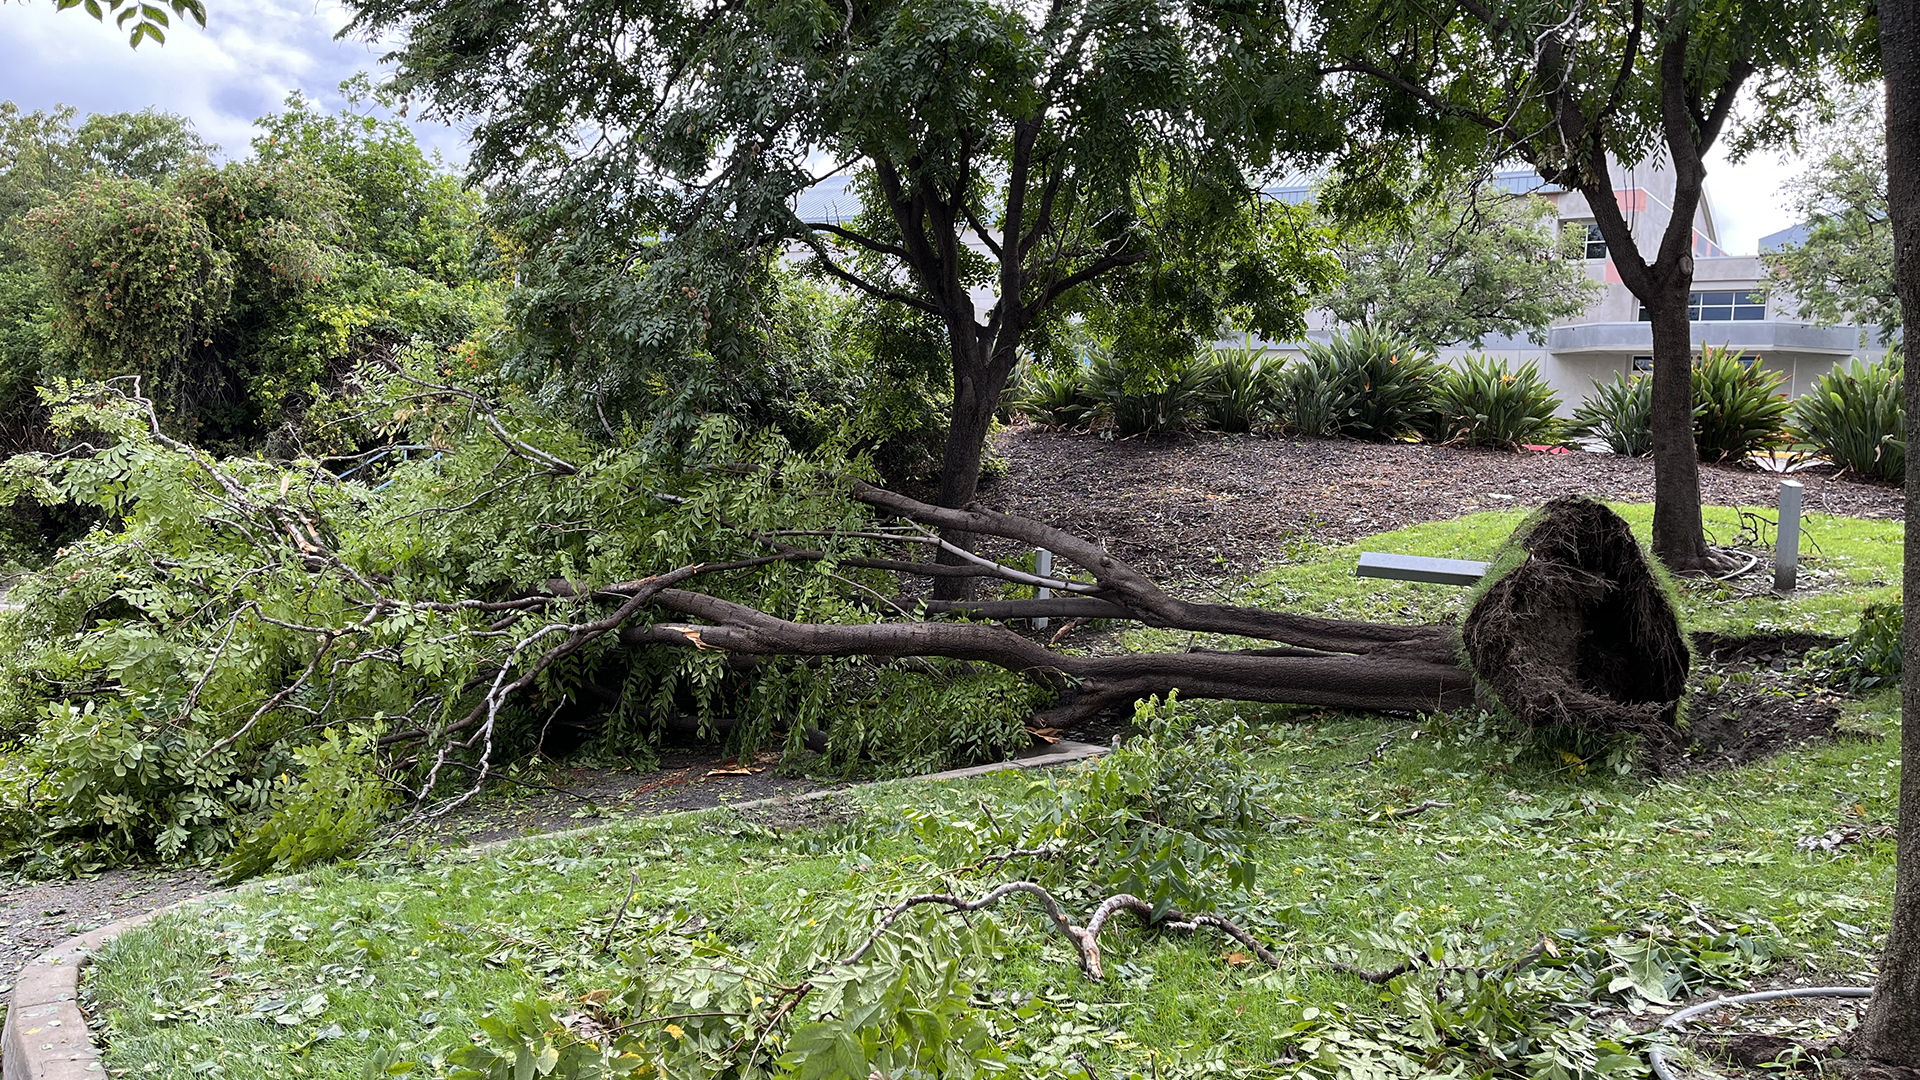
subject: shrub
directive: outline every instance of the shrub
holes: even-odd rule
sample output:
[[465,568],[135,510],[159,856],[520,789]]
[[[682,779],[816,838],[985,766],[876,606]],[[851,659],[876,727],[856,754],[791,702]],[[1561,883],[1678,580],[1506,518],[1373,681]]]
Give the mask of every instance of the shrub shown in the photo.
[[1436,385],[1442,372],[1431,351],[1399,336],[1354,327],[1332,338],[1327,344],[1311,343],[1283,386],[1281,412],[1309,423],[1320,420],[1321,402],[1325,399],[1327,417],[1322,425],[1294,427],[1303,433],[1347,435],[1384,441],[1412,434],[1427,426],[1433,416]]
[[1275,388],[1275,366],[1266,364],[1262,350],[1247,348],[1217,350],[1207,363],[1210,384],[1203,405],[1205,425],[1209,430],[1231,433],[1242,433],[1252,431],[1270,418]]
[[[1784,376],[1758,366],[1741,364],[1738,350],[1708,347],[1694,367],[1692,385],[1694,438],[1702,460],[1717,461],[1737,458],[1784,442],[1788,434],[1785,421],[1790,402],[1779,392]],[[1652,378],[1622,373],[1611,383],[1599,384],[1575,411],[1571,433],[1602,439],[1614,453],[1642,457],[1652,452]]]
[[1303,358],[1283,368],[1276,379],[1273,409],[1277,422],[1285,429],[1298,435],[1331,436],[1338,433],[1336,418],[1340,395],[1336,377],[1329,368],[1311,362]]
[[1207,401],[1212,374],[1208,365],[1188,362],[1166,372],[1138,372],[1112,355],[1096,353],[1086,372],[1085,392],[1095,418],[1110,422],[1120,437],[1183,430],[1201,421]]
[[1614,454],[1638,457],[1650,455],[1652,449],[1651,400],[1651,379],[1622,371],[1612,382],[1596,384],[1594,391],[1575,409],[1573,421],[1568,430],[1570,434],[1601,439]]
[[269,817],[237,842],[225,868],[230,880],[239,880],[270,871],[284,872],[349,853],[384,819],[395,798],[380,778],[374,755],[379,729],[355,726],[344,741],[336,728],[328,728],[319,742],[289,751],[302,770],[298,779],[283,773],[276,781]]
[[1790,403],[1780,390],[1784,375],[1763,369],[1757,362],[1742,363],[1740,351],[1727,347],[1707,347],[1693,369],[1694,434],[1701,459],[1715,461],[1742,458],[1751,453],[1783,443],[1787,436],[1785,419]]
[[1549,441],[1559,426],[1555,413],[1561,400],[1539,374],[1536,363],[1529,361],[1516,372],[1509,371],[1504,362],[1488,357],[1469,357],[1461,368],[1448,370],[1440,381],[1438,397],[1441,438],[1474,446],[1516,447],[1523,443]]
[[1077,367],[1054,367],[1037,365],[1025,372],[1016,409],[1035,422],[1050,428],[1063,429],[1078,427],[1086,423],[1090,416],[1091,406],[1082,383],[1082,370]]
[[1853,693],[1896,684],[1900,681],[1902,669],[1903,612],[1898,602],[1890,604],[1873,604],[1863,608],[1857,628],[1847,640],[1830,649],[1812,655],[1808,658],[1822,671],[1823,681],[1841,686]]
[[1905,475],[1905,417],[1903,368],[1897,356],[1865,366],[1857,358],[1843,368],[1839,366],[1816,381],[1812,391],[1793,402],[1790,425],[1793,436],[1816,446],[1824,457],[1843,468],[1888,481],[1900,481]]

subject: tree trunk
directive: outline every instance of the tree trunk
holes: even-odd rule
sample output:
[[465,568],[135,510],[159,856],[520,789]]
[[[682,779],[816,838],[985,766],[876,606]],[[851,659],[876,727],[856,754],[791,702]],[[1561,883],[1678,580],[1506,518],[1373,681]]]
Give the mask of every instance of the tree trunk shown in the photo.
[[[956,345],[954,400],[943,456],[937,502],[943,508],[958,510],[969,508],[976,496],[985,447],[998,403],[1012,364],[1001,366],[998,355],[977,360],[977,355],[958,355],[960,348]],[[943,601],[962,601],[974,598],[975,577],[948,576],[933,580],[933,598]],[[970,551],[977,545],[976,536],[968,531],[948,529],[941,536],[949,543]],[[942,549],[935,560],[946,565],[960,565],[965,561],[958,554]]]
[[1458,636],[1450,626],[1409,627],[1402,641],[1383,644],[1373,638],[1369,624],[1329,624],[1324,640],[1346,652],[1284,648],[1235,652],[1188,652],[1087,657],[1056,653],[1004,627],[981,624],[925,622],[852,625],[797,623],[701,593],[667,589],[652,598],[656,605],[712,624],[687,625],[667,623],[622,629],[619,640],[627,644],[687,644],[695,634],[698,646],[749,655],[853,657],[938,657],[987,663],[1051,684],[1061,693],[1058,706],[1033,718],[1041,726],[1071,726],[1146,697],[1178,690],[1181,696],[1368,710],[1430,711],[1469,706],[1474,701],[1473,681],[1457,660]]
[[1652,533],[1652,551],[1671,571],[1683,573],[1716,568],[1704,535],[1699,488],[1698,451],[1694,436],[1689,298],[1693,267],[1691,255],[1685,255],[1663,276],[1656,290],[1642,298],[1651,318],[1654,364],[1652,396],[1652,428],[1655,475],[1655,503]]
[[[1902,754],[1895,887],[1890,929],[1880,962],[1880,973],[1856,1047],[1863,1056],[1920,1069],[1920,529],[1915,528],[1916,507],[1920,507],[1920,455],[1909,455],[1906,474],[1907,516],[1903,580],[1904,627],[1901,726]],[[1920,434],[1920,378],[1915,378],[1911,363],[1911,334],[1920,324],[1920,108],[1920,11],[1905,0],[1878,6],[1882,69],[1885,78],[1887,190],[1894,242],[1896,289],[1901,306],[1904,348],[1909,351],[1906,403],[1909,447]]]
[[[703,567],[604,588],[597,594],[630,612],[643,602],[702,622],[619,627],[622,643],[720,649],[742,656],[864,657],[887,661],[928,656],[992,664],[1046,686],[1058,694],[1058,706],[1033,718],[1041,726],[1071,726],[1148,696],[1178,691],[1188,697],[1373,710],[1430,711],[1469,706],[1476,701],[1475,680],[1463,662],[1460,632],[1452,626],[1403,626],[1319,618],[1257,608],[1187,601],[1167,594],[1138,570],[1086,539],[1012,514],[934,507],[889,491],[856,483],[852,497],[877,509],[950,534],[986,535],[1049,549],[1093,578],[1042,578],[976,557],[969,565],[974,575],[1053,588],[1064,595],[1051,599],[929,603],[923,612],[984,618],[1085,617],[1126,619],[1157,627],[1267,640],[1273,646],[1246,650],[1088,656],[1056,652],[1003,626],[974,622],[926,621],[816,624],[796,622],[680,586]],[[1577,703],[1556,720],[1625,731],[1617,719],[1670,721],[1686,672],[1686,651],[1676,624],[1626,524],[1599,504],[1573,497],[1555,501],[1521,538],[1533,574],[1516,588],[1522,598],[1481,620],[1479,672],[1501,701],[1518,710],[1541,695]],[[825,554],[786,547],[774,559],[825,558]],[[568,582],[552,581],[544,587],[553,595],[574,595]],[[1468,621],[1473,626],[1490,602],[1483,598]],[[872,565],[869,560],[842,557],[840,566]],[[1526,670],[1503,682],[1501,674],[1516,665]],[[1483,647],[1496,638],[1508,643],[1490,650]]]

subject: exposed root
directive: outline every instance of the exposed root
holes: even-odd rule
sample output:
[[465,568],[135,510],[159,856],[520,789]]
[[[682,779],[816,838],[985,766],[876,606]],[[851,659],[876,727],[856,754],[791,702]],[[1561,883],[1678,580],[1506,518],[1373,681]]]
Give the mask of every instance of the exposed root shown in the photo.
[[1531,729],[1562,729],[1598,735],[1671,733],[1691,658],[1672,606],[1628,525],[1604,505],[1581,496],[1554,499],[1516,532],[1511,542],[1525,557],[1486,588],[1463,624],[1462,636],[1467,658],[1476,675],[1521,725]]

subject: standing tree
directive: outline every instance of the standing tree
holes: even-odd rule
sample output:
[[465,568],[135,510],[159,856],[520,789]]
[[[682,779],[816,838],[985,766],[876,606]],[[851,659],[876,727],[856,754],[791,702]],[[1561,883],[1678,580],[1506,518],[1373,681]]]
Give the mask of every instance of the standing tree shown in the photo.
[[[1842,51],[1844,30],[1861,22],[1859,0],[1603,0],[1579,5],[1553,0],[1464,0],[1436,9],[1414,5],[1324,3],[1330,54],[1373,95],[1375,122],[1397,126],[1409,109],[1421,113],[1435,151],[1523,158],[1544,180],[1584,194],[1622,281],[1644,305],[1652,325],[1654,357],[1653,414],[1656,491],[1652,546],[1669,568],[1683,573],[1713,569],[1722,561],[1706,542],[1700,514],[1697,452],[1691,435],[1691,336],[1688,310],[1696,248],[1694,222],[1702,196],[1708,154],[1733,127],[1733,147],[1747,148],[1791,130],[1797,116],[1823,103],[1830,91],[1821,77],[1829,59]],[[1639,250],[1609,160],[1662,159],[1676,182],[1670,220],[1651,259]],[[1753,89],[1754,109],[1736,119],[1736,101]]]
[[[1216,294],[1252,310],[1254,330],[1294,330],[1307,300],[1282,259],[1243,250],[1247,216],[1264,214],[1254,173],[1287,149],[1323,151],[1337,138],[1314,62],[1283,42],[1297,40],[1283,17],[1258,6],[1190,5],[1169,0],[1062,0],[1018,8],[975,0],[751,0],[719,5],[672,0],[447,5],[434,0],[353,0],[356,33],[402,36],[397,88],[426,97],[441,115],[477,115],[472,168],[523,210],[552,266],[579,252],[580,271],[600,282],[523,322],[523,332],[557,336],[561,361],[598,351],[611,366],[646,367],[668,350],[724,353],[732,326],[756,317],[753,267],[778,258],[805,258],[820,275],[933,328],[951,362],[953,398],[937,501],[955,509],[973,501],[993,411],[1024,346],[1042,338],[1084,288],[1122,275],[1165,276],[1170,263],[1235,265],[1237,287]],[[797,213],[801,194],[829,179],[847,184],[846,212]],[[968,578],[943,577],[938,594],[958,598]],[[638,288],[645,302],[611,305],[607,300]]]
[[1539,198],[1456,186],[1399,214],[1374,217],[1345,227],[1339,256],[1345,276],[1322,303],[1341,322],[1402,333],[1431,348],[1468,342],[1478,347],[1488,335],[1541,335],[1553,321],[1583,312],[1598,290],[1570,245],[1585,238],[1556,235],[1549,205]]
[[[1920,455],[1908,455],[1906,481],[1908,516],[1903,583],[1904,646],[1902,690],[1902,769],[1900,786],[1895,891],[1890,930],[1880,962],[1880,976],[1859,1036],[1858,1048],[1864,1056],[1920,1069],[1920,718],[1920,531],[1913,528],[1914,507],[1920,498]],[[1894,277],[1905,327],[1920,325],[1920,113],[1912,105],[1920,99],[1920,14],[1910,2],[1879,4],[1880,65],[1885,77],[1887,201],[1891,222]],[[1920,423],[1920,379],[1906,380],[1909,446]]]
[[81,121],[72,106],[24,113],[11,101],[0,102],[0,447],[9,452],[38,447],[46,437],[45,410],[34,391],[51,350],[47,280],[27,249],[24,219],[32,209],[58,198],[88,175],[157,182],[185,168],[202,165],[218,148],[200,138],[185,118],[155,111],[91,115]]
[[1802,218],[1806,231],[1804,239],[1762,256],[1771,277],[1800,302],[1799,313],[1826,325],[1853,322],[1876,327],[1889,339],[1902,322],[1894,282],[1892,236],[1887,204],[1887,168],[1883,117],[1877,103],[1862,100],[1843,112],[1842,119],[1821,132],[1813,142],[1814,158],[1808,172],[1787,187],[1791,208]]

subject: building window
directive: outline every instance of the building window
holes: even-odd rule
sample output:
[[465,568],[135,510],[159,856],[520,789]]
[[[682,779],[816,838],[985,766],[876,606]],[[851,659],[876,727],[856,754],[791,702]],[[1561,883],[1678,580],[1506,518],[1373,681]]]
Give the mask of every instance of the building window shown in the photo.
[[1643,373],[1651,373],[1653,369],[1654,358],[1650,356],[1632,356],[1631,365],[1631,371],[1636,374]]
[[1589,260],[1599,260],[1607,258],[1607,248],[1605,240],[1596,224],[1586,224],[1585,258]]
[[[1689,299],[1689,320],[1698,322],[1763,321],[1766,317],[1766,295],[1764,291],[1733,290],[1729,291],[1691,292]],[[1639,310],[1639,321],[1651,321],[1651,316],[1643,302]]]

